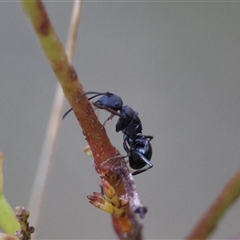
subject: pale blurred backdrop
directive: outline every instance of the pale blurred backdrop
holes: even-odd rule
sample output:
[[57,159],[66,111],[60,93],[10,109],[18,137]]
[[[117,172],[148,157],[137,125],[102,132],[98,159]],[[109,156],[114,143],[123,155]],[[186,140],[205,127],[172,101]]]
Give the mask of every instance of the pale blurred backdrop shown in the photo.
[[[240,165],[240,2],[216,2],[112,1],[87,1],[83,3],[79,35],[73,63],[86,91],[110,91],[122,97],[125,104],[129,105],[138,112],[143,124],[143,134],[154,135],[153,146],[152,169],[135,177],[138,190],[142,203],[148,206],[149,211],[143,221],[145,239],[180,239],[186,235]],[[1,1],[0,6],[0,70],[1,74],[0,99],[0,149],[4,155],[4,193],[12,206],[23,205],[27,207],[47,125],[56,85],[56,79],[45,58],[19,3],[14,1]],[[95,191],[99,191],[99,179],[92,165],[92,160],[82,152],[86,144],[74,115],[70,114],[62,123],[53,163],[45,194],[37,239],[115,239],[116,236],[112,229],[110,215],[94,208],[85,197]],[[51,19],[62,42],[66,42],[72,7],[72,1],[45,1]],[[240,206],[238,202],[227,214],[212,237],[216,239],[231,238],[240,231]],[[107,125],[107,130],[114,145],[123,153],[122,142],[122,134],[115,132],[116,118]],[[102,110],[99,117],[103,120],[109,115]],[[64,110],[70,108],[66,102]]]

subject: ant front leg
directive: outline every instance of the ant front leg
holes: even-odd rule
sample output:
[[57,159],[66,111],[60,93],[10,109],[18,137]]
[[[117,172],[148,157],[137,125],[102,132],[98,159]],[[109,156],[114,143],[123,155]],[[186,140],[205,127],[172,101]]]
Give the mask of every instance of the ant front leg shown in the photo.
[[103,125],[105,128],[105,125],[107,122],[112,120],[112,118],[116,115],[112,114],[104,121]]

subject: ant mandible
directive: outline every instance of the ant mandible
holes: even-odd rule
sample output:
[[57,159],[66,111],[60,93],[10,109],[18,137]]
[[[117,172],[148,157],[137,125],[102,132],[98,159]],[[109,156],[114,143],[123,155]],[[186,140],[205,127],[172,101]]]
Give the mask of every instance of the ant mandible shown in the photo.
[[[103,124],[104,125],[115,116],[118,116],[119,118],[116,124],[116,132],[123,131],[123,146],[129,158],[129,164],[131,168],[137,170],[132,173],[132,175],[136,175],[140,173],[144,172],[153,167],[153,165],[150,161],[152,156],[152,147],[150,143],[154,136],[144,135],[142,133],[142,124],[137,112],[127,105],[123,106],[123,102],[121,98],[113,93],[107,92],[103,93],[99,92],[94,92],[90,91],[83,94],[78,98],[79,102],[83,96],[90,94],[96,94],[93,96],[87,99],[90,100],[96,97],[101,96],[96,102],[92,102],[94,106],[99,109],[103,109],[111,113],[111,114]],[[72,111],[72,107],[63,115],[62,119],[64,119],[69,112]]]

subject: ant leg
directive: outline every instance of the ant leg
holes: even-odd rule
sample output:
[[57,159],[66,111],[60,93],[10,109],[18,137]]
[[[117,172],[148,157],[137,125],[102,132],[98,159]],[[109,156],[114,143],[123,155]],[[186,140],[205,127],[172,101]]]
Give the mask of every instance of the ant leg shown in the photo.
[[105,110],[109,112],[114,115],[121,117],[121,114],[114,110],[110,108],[105,106],[101,106],[101,107],[96,105],[96,103],[95,102],[91,103],[97,108]]
[[137,170],[133,172],[132,173],[133,176],[139,174],[148,170],[154,166],[152,165],[150,166],[149,166],[143,169],[139,170]]
[[102,167],[104,165],[110,161],[114,161],[115,163],[115,160],[125,158],[129,156],[124,156],[120,154],[118,155],[117,155],[113,157],[109,158],[102,163],[101,164]]
[[114,115],[121,117],[121,114],[114,110],[110,108],[105,108],[103,109],[113,114]]
[[153,138],[153,136],[149,135],[143,135],[147,140],[148,138],[150,142]]
[[[112,118],[116,115],[112,114],[103,122],[102,126],[103,124],[104,128],[107,122],[112,120]],[[93,104],[95,103],[92,103],[94,107],[94,110],[97,111],[97,116],[99,116],[99,108],[98,108]]]
[[112,120],[112,118],[116,115],[112,114],[104,121],[103,125],[105,128],[105,125],[107,122]]
[[134,171],[132,174],[132,175],[136,175],[146,171],[153,167],[153,165],[144,155],[139,152],[134,151],[134,153],[138,155],[148,166],[142,169]]
[[153,167],[153,165],[151,166],[149,166],[146,168],[132,172],[133,177],[134,176],[141,173],[146,171]]
[[[124,148],[127,153],[127,155],[124,155],[124,156],[120,154],[121,155],[117,155],[114,157],[112,157],[108,159],[102,163],[103,165],[112,160],[116,160],[121,158],[125,158],[130,156],[130,151],[127,146],[126,142],[126,138],[124,135],[124,139],[123,146]],[[107,121],[106,119],[105,123]]]
[[[115,160],[123,158],[126,158],[130,156],[130,153],[126,155],[122,155],[120,154],[114,157],[112,157],[108,159],[105,161],[104,160],[104,164],[109,161],[111,160]],[[128,161],[129,160],[125,161],[128,162]]]
[[[127,153],[127,154],[128,155],[124,156],[120,154],[110,158],[103,162],[102,165],[103,165],[112,160],[114,160],[114,161],[121,158],[125,158],[130,156],[130,151],[128,147],[126,141],[127,141],[127,137],[125,134],[123,137],[124,141],[123,142],[123,146],[125,150]],[[105,124],[105,123],[107,120],[103,123]],[[110,115],[109,119],[111,117]]]
[[130,152],[131,152],[127,145],[126,140],[127,142],[127,138],[125,134],[123,137],[124,141],[123,142],[123,147],[127,154],[125,157],[125,158],[130,156]]
[[[130,156],[130,151],[127,146],[126,142],[126,138],[123,143],[123,146],[125,150],[127,153],[127,155],[121,155],[114,157],[117,158],[126,158]],[[126,160],[126,164],[128,161],[130,160]]]
[[70,109],[66,111],[62,117],[62,120],[64,120],[64,119],[73,109],[71,107]]

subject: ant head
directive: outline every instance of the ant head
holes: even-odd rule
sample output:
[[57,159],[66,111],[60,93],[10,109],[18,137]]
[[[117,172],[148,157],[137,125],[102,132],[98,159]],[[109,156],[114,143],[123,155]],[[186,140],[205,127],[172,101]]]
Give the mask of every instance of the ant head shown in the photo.
[[114,94],[110,93],[105,93],[102,97],[97,100],[94,104],[97,108],[103,109],[107,109],[107,108],[111,109],[115,111],[121,110],[123,105],[123,103],[122,99],[118,96]]
[[[95,95],[87,99],[90,100],[96,97],[101,96],[97,101],[93,103],[94,106],[100,109],[105,109],[109,111],[115,115],[119,115],[117,112],[117,111],[122,110],[123,104],[123,103],[122,99],[118,96],[114,94],[109,92],[103,93],[99,92],[95,92],[89,91],[90,92],[85,92],[85,93],[78,97],[78,101],[80,101],[82,97],[83,97],[89,94],[95,94]],[[72,111],[72,108],[71,108],[63,115],[62,119],[64,119],[68,114],[68,113]],[[112,109],[113,111],[113,112],[111,111]]]

